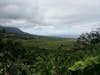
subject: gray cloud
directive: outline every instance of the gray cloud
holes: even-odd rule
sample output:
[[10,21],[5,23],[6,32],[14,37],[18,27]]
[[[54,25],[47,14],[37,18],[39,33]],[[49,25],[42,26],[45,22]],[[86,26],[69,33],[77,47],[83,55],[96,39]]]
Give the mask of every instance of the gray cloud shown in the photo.
[[[32,5],[31,4],[27,3],[27,1],[26,0],[9,0],[8,2],[7,0],[2,0],[0,2],[1,7],[0,7],[0,18],[4,18],[4,19],[21,19],[21,18],[30,18],[33,17],[32,13],[36,13],[34,11],[36,11],[36,9],[35,10],[34,9],[32,10],[32,8],[31,8]],[[30,0],[29,1],[30,1]],[[32,10],[32,11],[31,10]],[[30,14],[30,15],[29,15]]]
[[79,33],[80,31],[80,33],[84,32],[91,31],[93,24],[98,24],[100,20],[100,0],[74,0],[76,1],[70,0],[0,0],[0,23],[1,25],[12,26],[18,27],[24,30],[25,31],[36,33],[43,34],[47,34],[47,33],[51,34],[52,33],[53,35],[53,32],[58,34],[59,33],[75,33],[73,32]]
[[[23,27],[27,26],[27,27],[32,25],[33,24],[34,25],[40,23],[41,17],[38,11],[38,8],[36,0],[1,0],[0,3],[0,24],[9,25],[7,26],[11,25],[16,26],[16,24],[22,24]],[[18,27],[21,25],[17,25]]]

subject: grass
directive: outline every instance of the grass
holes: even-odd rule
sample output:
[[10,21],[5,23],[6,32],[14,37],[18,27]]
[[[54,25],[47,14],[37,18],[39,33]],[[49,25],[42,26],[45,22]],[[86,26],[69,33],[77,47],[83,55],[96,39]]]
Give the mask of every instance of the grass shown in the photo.
[[59,38],[60,39],[56,38],[58,39],[55,38],[51,39],[53,38],[49,39],[51,38],[44,39],[46,38],[42,38],[38,39],[33,39],[23,40],[24,45],[30,47],[35,47],[33,46],[46,49],[52,49],[50,50],[54,49],[52,50],[57,49],[61,46],[63,46],[64,49],[67,49],[71,47],[72,45],[73,47],[73,42],[75,42],[75,39],[71,39],[65,38],[67,39],[63,38],[65,39]]

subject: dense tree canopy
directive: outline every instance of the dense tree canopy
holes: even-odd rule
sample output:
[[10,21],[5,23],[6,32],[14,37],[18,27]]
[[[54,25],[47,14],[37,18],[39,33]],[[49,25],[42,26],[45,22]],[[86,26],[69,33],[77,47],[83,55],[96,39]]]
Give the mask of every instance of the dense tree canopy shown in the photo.
[[[72,44],[71,41],[67,41],[69,45],[67,45],[64,43],[66,39],[65,38],[63,43],[61,39],[55,39],[53,40],[54,42],[52,43],[52,39],[42,38],[44,39],[39,38],[27,39],[24,37],[23,38],[17,37],[13,34],[9,34],[3,31],[3,33],[1,30],[0,35],[1,35],[0,38],[0,75],[100,75],[100,38],[100,34],[98,31],[94,32],[90,32],[90,33],[83,34],[77,39],[72,40]],[[51,44],[55,45],[52,47]],[[32,43],[29,42],[33,41],[32,42]],[[58,40],[57,42],[55,41]],[[43,43],[44,42],[46,43]],[[54,47],[55,46],[55,49]]]

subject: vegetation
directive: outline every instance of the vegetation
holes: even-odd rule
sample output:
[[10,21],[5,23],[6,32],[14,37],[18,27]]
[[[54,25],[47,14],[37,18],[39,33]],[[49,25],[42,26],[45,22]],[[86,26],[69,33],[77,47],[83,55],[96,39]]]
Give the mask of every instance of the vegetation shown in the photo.
[[0,75],[100,75],[100,35],[99,31],[83,34],[77,39],[66,39],[58,38],[40,37],[32,38],[16,36],[15,34],[7,33],[6,34],[5,30],[1,30],[0,33]]

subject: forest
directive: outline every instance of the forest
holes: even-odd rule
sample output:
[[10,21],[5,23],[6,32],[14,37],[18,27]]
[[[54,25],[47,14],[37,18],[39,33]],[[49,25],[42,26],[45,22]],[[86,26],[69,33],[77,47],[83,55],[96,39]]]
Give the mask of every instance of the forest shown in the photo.
[[4,30],[1,30],[0,33],[0,75],[100,75],[100,34],[99,30],[95,31],[91,31],[90,33],[85,33],[81,35],[80,36],[80,37],[76,39],[72,38],[65,38],[39,37],[31,37],[31,38],[23,36],[24,37],[20,36],[16,35],[17,34],[8,33]]

